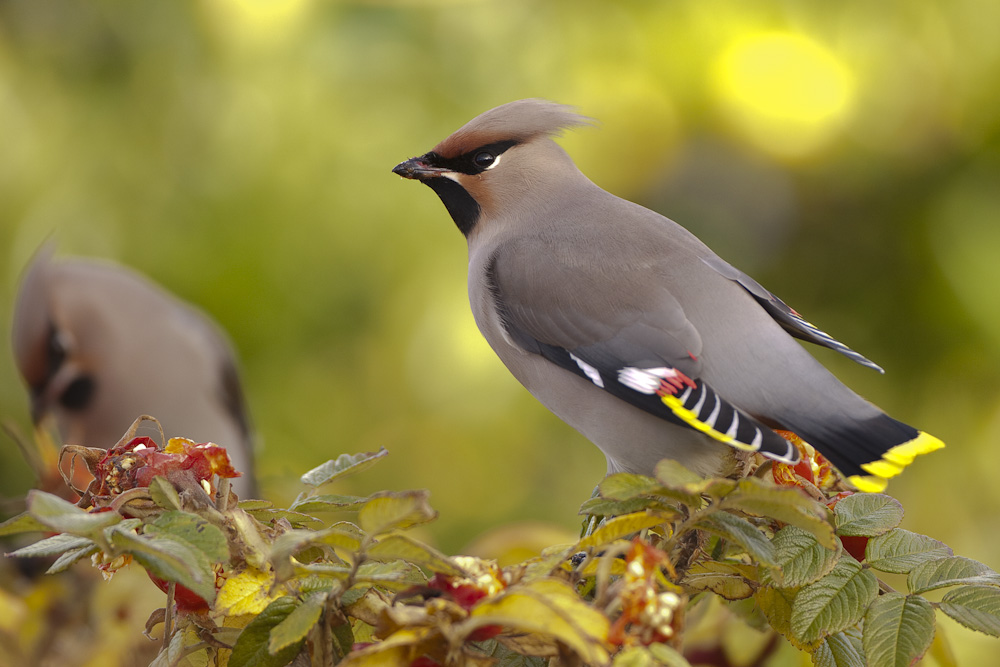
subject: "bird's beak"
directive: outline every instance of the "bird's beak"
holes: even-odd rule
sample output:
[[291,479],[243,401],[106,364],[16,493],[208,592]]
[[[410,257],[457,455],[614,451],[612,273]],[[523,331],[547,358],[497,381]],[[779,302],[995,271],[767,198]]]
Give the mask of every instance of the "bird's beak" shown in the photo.
[[437,177],[447,176],[451,171],[440,167],[436,167],[429,164],[425,161],[426,156],[418,156],[402,162],[392,169],[393,173],[408,179],[425,180]]

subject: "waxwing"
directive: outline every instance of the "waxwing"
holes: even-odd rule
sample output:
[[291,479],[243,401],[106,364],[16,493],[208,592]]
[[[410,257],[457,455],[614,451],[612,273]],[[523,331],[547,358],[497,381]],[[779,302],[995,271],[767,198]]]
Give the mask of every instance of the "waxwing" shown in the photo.
[[13,319],[12,343],[16,363],[29,388],[32,420],[37,424],[51,416],[64,443],[105,448],[114,445],[137,417],[146,413],[159,419],[167,437],[182,436],[201,442],[213,442],[226,448],[234,467],[244,475],[233,480],[233,488],[242,499],[256,496],[251,434],[233,351],[222,331],[205,314],[182,302],[138,273],[117,265],[80,258],[53,260],[48,247],[39,252],[27,269],[20,286]]
[[604,191],[584,176],[553,138],[564,129],[590,122],[565,105],[532,99],[510,102],[479,115],[425,154],[395,166],[395,174],[425,183],[438,195],[469,245],[469,299],[479,330],[511,373],[543,404],[605,452],[609,470],[649,474],[660,459],[670,458],[705,476],[732,474],[738,467],[737,450],[757,452],[780,462],[797,463],[800,452],[772,429],[791,430],[821,452],[860,490],[879,491],[917,455],[943,447],[942,441],[894,419],[846,387],[813,358],[793,337],[826,347],[881,372],[878,366],[814,326],[747,275],[730,265],[680,225],[652,211]]

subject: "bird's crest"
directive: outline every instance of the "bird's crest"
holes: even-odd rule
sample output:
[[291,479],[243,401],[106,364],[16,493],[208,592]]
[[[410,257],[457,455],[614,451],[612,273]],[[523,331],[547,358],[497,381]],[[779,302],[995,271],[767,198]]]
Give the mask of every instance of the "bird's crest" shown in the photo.
[[592,124],[593,120],[579,114],[570,106],[539,99],[524,99],[498,106],[479,115],[434,147],[434,153],[446,158],[462,155],[479,147],[496,142],[510,140],[522,142],[538,136],[550,136],[559,134],[563,129],[583,125]]

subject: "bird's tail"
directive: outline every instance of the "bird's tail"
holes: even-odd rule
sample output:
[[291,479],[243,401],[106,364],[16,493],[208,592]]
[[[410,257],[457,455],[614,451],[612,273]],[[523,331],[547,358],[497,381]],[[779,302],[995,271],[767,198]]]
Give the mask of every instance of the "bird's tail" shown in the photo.
[[916,429],[885,414],[881,414],[865,420],[852,420],[832,421],[791,426],[792,430],[823,454],[859,490],[869,492],[879,492],[885,489],[888,479],[897,475],[918,456],[943,448],[944,444],[940,439]]

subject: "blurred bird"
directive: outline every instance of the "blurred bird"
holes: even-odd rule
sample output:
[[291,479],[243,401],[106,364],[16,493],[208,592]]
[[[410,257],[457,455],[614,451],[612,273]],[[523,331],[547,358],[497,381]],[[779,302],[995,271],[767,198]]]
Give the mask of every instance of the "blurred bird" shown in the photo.
[[234,353],[220,328],[201,312],[184,303],[136,272],[108,263],[77,258],[52,261],[50,249],[43,249],[27,268],[20,287],[13,318],[12,344],[16,363],[29,388],[32,420],[36,425],[51,415],[64,443],[104,448],[114,445],[137,417],[146,413],[159,419],[167,437],[178,436],[225,446],[235,469],[244,475],[232,481],[234,489],[241,498],[256,497],[251,434]]
[[395,166],[395,174],[425,183],[437,194],[469,244],[469,301],[479,330],[516,379],[555,414],[596,444],[606,455],[609,471],[651,472],[660,458],[672,458],[703,476],[734,474],[740,465],[736,450],[753,451],[782,462],[797,463],[800,453],[772,429],[792,430],[821,452],[860,490],[879,491],[917,455],[943,447],[942,441],[894,419],[843,385],[799,345],[792,337],[830,348],[881,373],[883,369],[815,327],[751,278],[723,260],[683,227],[652,211],[608,193],[590,181],[552,138],[566,128],[590,123],[567,106],[540,100],[520,100],[494,108],[476,117],[425,154]]

